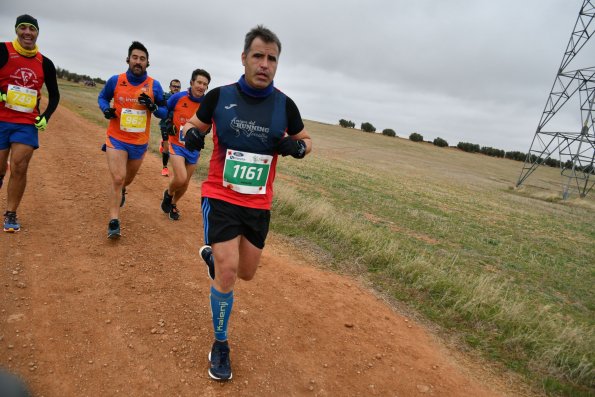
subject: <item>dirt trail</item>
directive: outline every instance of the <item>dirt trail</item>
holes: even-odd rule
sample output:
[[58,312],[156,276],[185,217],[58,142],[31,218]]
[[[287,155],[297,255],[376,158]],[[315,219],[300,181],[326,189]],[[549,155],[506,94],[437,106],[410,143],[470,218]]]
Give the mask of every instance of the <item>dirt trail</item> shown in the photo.
[[[106,193],[109,180],[104,154],[99,150],[105,131],[61,106],[41,139],[41,149],[36,152],[30,167],[28,188],[19,211],[22,232],[12,235],[0,233],[0,365],[25,378],[35,396],[274,396],[501,396],[506,395],[504,383],[464,366],[423,327],[394,312],[357,281],[312,267],[274,235],[267,246],[255,281],[238,284],[230,329],[234,380],[223,385],[209,380],[207,373],[207,357],[212,341],[208,296],[209,280],[196,252],[202,241],[198,183],[193,183],[180,205],[182,220],[172,223],[159,209],[160,198],[168,180],[160,176],[160,160],[149,154],[131,187],[121,215],[124,236],[117,242],[106,239],[107,216]],[[5,207],[6,187],[0,192],[0,204]]]

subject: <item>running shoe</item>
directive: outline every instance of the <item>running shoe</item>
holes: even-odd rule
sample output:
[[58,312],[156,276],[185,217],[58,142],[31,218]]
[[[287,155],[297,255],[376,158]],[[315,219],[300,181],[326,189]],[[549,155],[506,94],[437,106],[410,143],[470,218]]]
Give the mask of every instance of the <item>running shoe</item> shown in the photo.
[[173,196],[169,195],[168,193],[168,189],[165,189],[164,193],[163,194],[163,199],[161,203],[161,208],[164,213],[168,214],[171,212],[172,208],[172,202]]
[[177,208],[176,204],[171,203],[171,209],[169,213],[169,219],[172,220],[176,221],[179,220],[180,216],[180,214]]
[[125,195],[127,194],[126,192],[126,188],[124,188],[126,187],[122,188],[122,193],[120,207],[123,207],[125,203],[126,199]]
[[121,237],[120,223],[118,219],[111,219],[108,225],[108,238],[111,239],[117,239]]
[[203,245],[199,250],[199,253],[201,257],[204,261],[207,267],[209,277],[213,280],[215,279],[215,267],[213,255],[211,246],[207,245]]
[[17,220],[16,212],[8,211],[6,211],[4,215],[4,225],[3,230],[6,232],[10,233],[14,233],[20,231],[20,225]]
[[162,176],[168,177],[169,175],[169,171],[167,167],[163,167],[161,173]]
[[210,366],[208,371],[210,378],[217,380],[224,381],[232,379],[232,372],[230,360],[230,351],[228,342],[214,341],[209,357]]

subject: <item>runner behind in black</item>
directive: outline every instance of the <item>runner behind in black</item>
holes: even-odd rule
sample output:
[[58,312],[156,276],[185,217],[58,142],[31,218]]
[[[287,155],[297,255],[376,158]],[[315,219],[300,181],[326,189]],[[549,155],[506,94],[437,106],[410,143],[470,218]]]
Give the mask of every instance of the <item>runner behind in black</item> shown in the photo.
[[[160,152],[162,155],[162,168],[161,175],[167,177],[169,176],[168,162],[170,157],[169,148],[169,138],[168,129],[171,125],[171,119],[172,115],[170,113],[167,118],[162,119],[159,124],[162,138],[160,146]],[[181,82],[177,79],[172,79],[169,86],[170,90],[169,92],[163,94],[164,101],[166,101],[173,95],[181,91]]]

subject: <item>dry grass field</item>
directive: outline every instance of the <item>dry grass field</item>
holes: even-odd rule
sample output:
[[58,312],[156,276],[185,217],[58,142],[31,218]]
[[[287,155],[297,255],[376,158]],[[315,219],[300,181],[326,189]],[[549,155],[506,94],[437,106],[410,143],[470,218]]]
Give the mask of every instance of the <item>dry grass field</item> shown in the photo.
[[[595,374],[595,298],[593,288],[595,277],[595,192],[583,199],[575,197],[562,201],[562,180],[558,169],[541,167],[519,188],[514,188],[522,166],[521,162],[466,153],[453,148],[439,148],[428,143],[415,143],[403,138],[392,138],[310,121],[305,124],[314,140],[314,152],[305,161],[279,161],[272,230],[312,253],[319,265],[362,278],[389,301],[432,324],[447,338],[459,346],[518,372],[539,389],[554,395],[593,395]],[[63,106],[70,107],[93,122],[104,123],[96,109],[97,88],[86,88],[62,82]],[[160,138],[155,129],[151,147],[155,152]],[[200,180],[206,175],[206,167],[200,166],[195,174]],[[210,141],[201,156],[208,160],[212,146]]]

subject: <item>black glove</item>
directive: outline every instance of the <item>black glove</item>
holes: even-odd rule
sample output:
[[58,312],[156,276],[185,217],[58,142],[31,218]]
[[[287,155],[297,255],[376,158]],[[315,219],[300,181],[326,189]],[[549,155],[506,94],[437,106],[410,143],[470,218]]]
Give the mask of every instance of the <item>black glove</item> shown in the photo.
[[107,108],[103,113],[105,118],[108,119],[112,119],[117,117],[115,108]]
[[167,119],[165,123],[165,129],[166,133],[170,136],[174,136],[178,133],[177,129],[175,125],[171,119]]
[[185,148],[191,151],[200,150],[204,149],[204,143],[205,143],[204,139],[205,135],[201,134],[197,128],[190,128],[185,134],[184,140],[185,144]]
[[306,153],[306,143],[302,140],[294,140],[287,136],[281,140],[277,146],[277,152],[284,157],[290,155],[295,158],[300,159],[304,157]]
[[154,112],[157,110],[157,106],[152,100],[146,93],[142,93],[138,98],[138,102],[143,105],[147,107],[150,112]]

